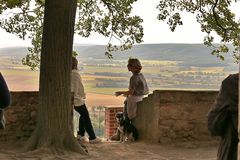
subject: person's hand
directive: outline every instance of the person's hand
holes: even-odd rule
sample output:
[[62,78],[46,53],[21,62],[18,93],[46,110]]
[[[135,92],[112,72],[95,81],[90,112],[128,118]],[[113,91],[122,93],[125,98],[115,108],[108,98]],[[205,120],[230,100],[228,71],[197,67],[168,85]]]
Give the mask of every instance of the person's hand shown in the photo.
[[118,92],[115,92],[115,96],[120,96],[122,93],[120,91],[116,91]]

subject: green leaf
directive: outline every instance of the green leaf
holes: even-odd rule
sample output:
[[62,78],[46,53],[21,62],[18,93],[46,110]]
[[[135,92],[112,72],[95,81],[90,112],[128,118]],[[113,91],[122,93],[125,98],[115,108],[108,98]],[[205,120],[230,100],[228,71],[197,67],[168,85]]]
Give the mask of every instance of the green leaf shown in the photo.
[[7,7],[12,8],[19,6],[21,3],[21,1],[19,0],[6,0],[7,4]]

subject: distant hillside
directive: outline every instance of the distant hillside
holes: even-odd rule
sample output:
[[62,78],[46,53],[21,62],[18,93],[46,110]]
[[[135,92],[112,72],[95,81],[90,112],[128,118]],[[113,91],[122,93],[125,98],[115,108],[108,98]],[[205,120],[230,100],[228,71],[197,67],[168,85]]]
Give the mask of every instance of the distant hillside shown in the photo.
[[[139,45],[134,45],[132,49],[126,51],[120,52],[114,52],[113,55],[114,59],[127,59],[130,57],[136,57],[140,59],[151,60],[161,60],[182,61],[182,66],[210,67],[215,66],[227,66],[231,68],[234,66],[233,59],[230,54],[226,54],[225,61],[222,61],[210,54],[212,49],[207,47],[202,44],[143,44]],[[79,45],[74,45],[74,50],[78,52],[80,58],[106,59],[105,52],[106,46],[102,45]],[[0,48],[0,56],[12,56],[23,57],[28,52],[26,47],[12,47],[10,48]]]
[[0,56],[9,56],[20,57],[24,57],[28,52],[28,51],[27,47],[7,47],[5,48],[0,48]]
[[[127,59],[130,57],[137,57],[141,59],[150,60],[164,60],[179,61],[183,61],[182,65],[187,66],[196,66],[200,67],[217,66],[227,66],[233,63],[233,59],[230,54],[226,54],[225,61],[222,61],[211,54],[212,49],[207,47],[202,44],[143,44],[139,45],[135,45],[132,49],[126,51],[120,52],[114,52],[113,55],[114,59]],[[104,54],[105,52],[105,46],[101,45],[89,46],[79,46],[75,45],[74,49],[81,54],[78,55],[83,58],[90,57],[97,59],[101,59],[106,58]]]

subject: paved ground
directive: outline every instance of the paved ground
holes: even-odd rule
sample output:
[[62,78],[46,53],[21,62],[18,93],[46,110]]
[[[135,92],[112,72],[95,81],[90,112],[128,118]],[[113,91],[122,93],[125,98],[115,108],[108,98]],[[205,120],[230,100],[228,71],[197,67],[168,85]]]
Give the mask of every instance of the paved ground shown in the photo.
[[[91,155],[98,159],[99,158],[106,157],[103,159],[115,159],[142,160],[215,160],[216,158],[217,148],[217,144],[215,143],[203,143],[197,142],[193,143],[182,143],[167,145],[157,145],[149,144],[138,142],[134,143],[128,144],[110,143],[89,145],[89,150],[90,156],[92,152],[93,154]],[[111,155],[110,157],[106,156],[104,155]]]
[[61,155],[54,155],[49,153],[45,150],[35,153],[36,152],[28,153],[17,153],[17,148],[10,145],[7,147],[4,146],[5,149],[1,148],[4,145],[0,145],[0,156],[0,160],[76,160],[80,159],[95,160],[215,160],[217,151],[217,143],[201,142],[194,142],[171,144],[166,145],[152,144],[147,144],[142,142],[138,142],[127,144],[118,143],[114,142],[105,142],[98,144],[86,144],[89,151],[89,156],[84,156],[74,153],[69,153]]

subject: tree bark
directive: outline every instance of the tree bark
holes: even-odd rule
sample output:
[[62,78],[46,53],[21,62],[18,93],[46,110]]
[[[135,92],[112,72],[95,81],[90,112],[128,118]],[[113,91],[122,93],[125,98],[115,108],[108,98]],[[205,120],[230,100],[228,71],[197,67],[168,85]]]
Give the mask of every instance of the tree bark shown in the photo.
[[[237,87],[239,87],[238,90],[238,140],[240,138],[240,115],[239,117],[240,113],[240,85]],[[238,141],[238,151],[237,156],[238,160],[240,160],[240,142]],[[240,62],[239,64],[239,74],[240,72]],[[238,84],[240,84],[240,76],[239,79]]]
[[25,151],[34,150],[42,148],[50,148],[56,151],[68,150],[82,153],[86,153],[78,143],[73,134],[70,123],[72,123],[71,111],[72,107],[70,102],[71,98],[70,85],[71,63],[72,50],[75,20],[77,1],[75,0],[60,0],[56,1],[52,0],[45,0],[44,23],[42,41],[41,59],[40,68],[40,79],[39,102],[37,123],[36,128],[28,141],[24,147]]

